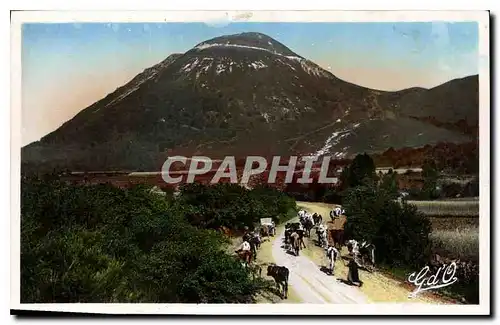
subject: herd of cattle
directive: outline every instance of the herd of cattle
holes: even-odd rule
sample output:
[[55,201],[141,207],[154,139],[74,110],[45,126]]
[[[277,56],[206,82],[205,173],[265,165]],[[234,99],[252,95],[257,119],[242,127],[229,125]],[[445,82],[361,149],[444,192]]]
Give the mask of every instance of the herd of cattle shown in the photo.
[[[323,217],[317,213],[310,214],[304,210],[298,211],[299,222],[289,223],[285,224],[284,244],[282,247],[295,256],[299,256],[300,250],[306,248],[304,237],[311,238],[311,232],[314,228],[317,239],[316,244],[324,249],[329,262],[329,266],[328,270],[331,275],[334,275],[335,262],[340,258],[340,252],[343,246],[347,247],[351,262],[347,265],[349,269],[348,274],[348,282],[353,283],[363,283],[359,280],[358,267],[372,271],[375,266],[375,246],[365,241],[358,241],[354,239],[345,240],[343,226],[338,229],[328,229],[323,223]],[[274,236],[276,229],[274,224],[259,228],[261,231],[247,232],[244,237],[243,242],[237,251],[244,264],[248,266],[257,256],[257,251],[262,241],[262,236]],[[286,299],[288,291],[288,282],[290,271],[287,267],[270,264],[267,269],[267,275],[273,277],[282,297]],[[345,211],[341,207],[336,207],[329,213],[333,225],[335,220],[345,215]]]
[[[330,271],[333,275],[333,271],[335,261],[340,255],[341,246],[346,246],[349,253],[361,267],[369,267],[373,268],[375,265],[375,246],[367,241],[363,241],[359,242],[354,239],[344,240],[344,229],[329,229],[322,223],[323,217],[316,213],[311,214],[303,210],[298,211],[299,223],[287,223],[285,226],[285,248],[298,256],[301,249],[306,247],[303,237],[307,237],[311,238],[311,230],[314,229],[317,237],[317,245],[324,248],[330,261]],[[330,212],[330,216],[333,225],[335,219],[345,215],[345,210],[338,207]]]

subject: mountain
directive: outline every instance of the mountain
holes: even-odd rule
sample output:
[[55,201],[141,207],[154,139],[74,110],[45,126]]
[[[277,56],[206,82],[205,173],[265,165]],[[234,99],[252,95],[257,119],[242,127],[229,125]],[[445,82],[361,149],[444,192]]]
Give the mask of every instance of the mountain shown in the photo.
[[225,156],[313,154],[319,156],[327,154],[340,158],[352,156],[359,152],[382,152],[388,148],[416,147],[443,142],[460,143],[475,141],[477,134],[453,125],[465,121],[467,127],[478,125],[478,76],[452,81],[432,89],[414,88],[396,92],[384,92],[365,88],[343,81],[309,60],[296,54],[283,44],[266,35],[258,33],[243,33],[214,38],[198,44],[184,54],[171,54],[165,60],[143,72],[101,100],[86,108],[53,132],[22,149],[22,163],[30,165],[59,166],[72,169],[98,170],[107,169],[157,170],[167,156],[175,154],[193,155],[200,154],[216,158]]
[[478,75],[453,80],[428,90],[421,88],[415,88],[394,93],[386,94],[383,99],[385,104],[403,115],[441,127],[448,129],[457,131],[477,137],[478,136],[479,112],[479,84]]

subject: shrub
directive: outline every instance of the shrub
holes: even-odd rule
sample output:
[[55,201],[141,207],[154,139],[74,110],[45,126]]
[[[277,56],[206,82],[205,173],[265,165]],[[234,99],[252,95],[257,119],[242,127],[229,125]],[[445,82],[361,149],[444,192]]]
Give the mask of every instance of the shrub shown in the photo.
[[[139,185],[126,191],[106,185],[86,186],[71,186],[52,180],[24,178],[21,187],[21,302],[26,303],[63,303],[68,302],[123,303],[129,302],[142,303],[174,302],[193,303],[215,302],[236,303],[251,303],[255,294],[269,286],[264,280],[253,280],[247,269],[243,268],[237,260],[223,252],[226,239],[214,231],[194,227],[187,222],[183,211],[177,204],[150,192],[148,188]],[[208,200],[213,204],[218,204],[217,200]]]
[[222,227],[239,230],[246,226],[250,227],[254,224],[260,222],[260,218],[273,218],[275,222],[279,222],[288,216],[288,212],[296,207],[295,200],[283,193],[271,187],[265,186],[260,186],[253,189],[249,190],[236,184],[224,183],[220,183],[209,186],[194,183],[184,185],[181,190],[181,195],[176,203],[186,211],[186,217],[191,224],[203,228],[218,229]]

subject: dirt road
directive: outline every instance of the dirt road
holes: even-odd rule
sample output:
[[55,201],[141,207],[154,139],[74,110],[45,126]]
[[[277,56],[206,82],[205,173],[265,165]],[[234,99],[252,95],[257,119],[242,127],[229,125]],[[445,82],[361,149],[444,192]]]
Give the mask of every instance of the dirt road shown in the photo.
[[304,303],[323,304],[335,303],[342,304],[362,304],[370,302],[366,296],[356,288],[337,282],[336,276],[331,276],[326,274],[320,270],[320,266],[317,265],[306,256],[303,255],[295,256],[288,254],[282,246],[283,244],[284,232],[283,231],[273,243],[272,251],[273,257],[278,265],[286,266],[290,271],[289,286],[293,287],[295,291]]
[[[326,265],[326,257],[323,249],[307,239],[306,243],[307,247],[300,252],[301,256],[297,257],[289,255],[280,247],[281,240],[277,239],[273,244],[273,256],[278,265],[285,265],[291,269],[291,284],[306,303],[327,303],[330,299],[334,303],[350,301],[350,303],[388,303],[421,304],[444,304],[457,303],[429,292],[424,293],[413,299],[409,299],[408,295],[411,291],[407,284],[389,277],[379,272],[370,273],[360,269],[360,278],[364,282],[361,288],[346,285],[335,281],[334,277],[327,275],[320,270],[321,265]],[[329,218],[329,212],[335,206],[331,204],[306,202],[297,202],[298,206],[310,212],[316,212],[322,214],[324,224]],[[347,278],[347,268],[338,260],[335,267],[335,275],[342,280]],[[341,254],[345,255],[348,251],[344,248]]]

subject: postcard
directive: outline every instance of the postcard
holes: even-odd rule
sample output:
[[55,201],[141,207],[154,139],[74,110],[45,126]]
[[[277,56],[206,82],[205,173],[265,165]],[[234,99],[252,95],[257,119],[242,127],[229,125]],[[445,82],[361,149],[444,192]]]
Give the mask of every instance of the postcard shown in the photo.
[[100,314],[293,315],[486,315],[490,314],[490,136],[489,13],[476,11],[292,11],[20,12],[12,12],[12,92],[11,315],[26,312],[66,312]]

